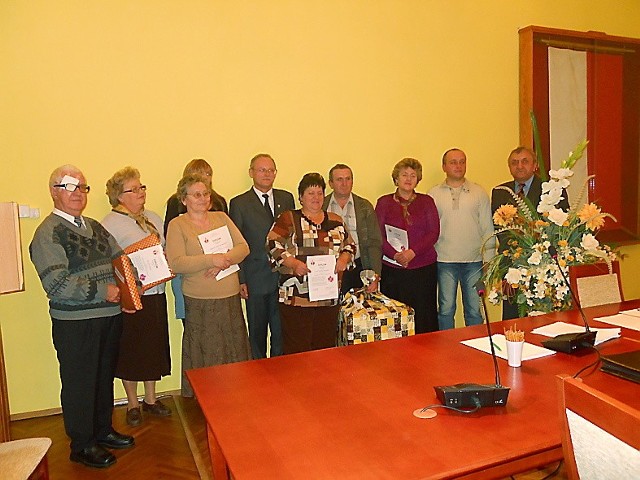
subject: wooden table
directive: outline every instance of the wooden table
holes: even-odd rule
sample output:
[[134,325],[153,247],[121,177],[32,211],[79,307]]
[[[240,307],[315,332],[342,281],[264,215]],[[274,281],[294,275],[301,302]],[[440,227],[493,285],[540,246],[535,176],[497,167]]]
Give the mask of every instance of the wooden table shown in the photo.
[[[458,343],[462,340],[487,335],[483,325],[398,339],[194,370],[187,373],[207,421],[212,464],[216,478],[255,479],[359,479],[500,478],[562,459],[560,428],[555,376],[562,373],[573,374],[596,359],[594,352],[574,356],[558,353],[552,356],[523,362],[522,368],[510,368],[505,360],[498,360],[503,384],[511,388],[507,407],[483,408],[475,414],[465,415],[439,408],[434,419],[418,419],[411,414],[416,409],[437,402],[433,386],[467,382],[493,384],[494,374],[491,356]],[[640,409],[640,385],[596,371],[582,375],[585,382]],[[538,344],[545,338],[529,333],[533,328],[557,321],[581,323],[576,310],[514,321],[491,323],[495,334],[514,323],[527,333],[527,341]],[[598,346],[602,353],[616,353],[640,348],[640,332],[623,328],[623,337]],[[586,309],[588,318],[616,313],[620,309],[640,307],[640,300],[616,305]],[[593,326],[611,326],[593,322]]]

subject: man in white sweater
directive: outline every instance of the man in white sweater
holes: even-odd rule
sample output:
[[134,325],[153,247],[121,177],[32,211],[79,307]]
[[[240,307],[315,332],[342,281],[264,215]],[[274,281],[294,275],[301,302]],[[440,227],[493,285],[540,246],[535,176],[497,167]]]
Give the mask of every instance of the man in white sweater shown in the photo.
[[442,167],[446,176],[444,182],[433,187],[428,193],[435,201],[440,219],[440,235],[435,247],[438,257],[438,321],[440,330],[453,329],[456,309],[458,284],[462,291],[465,326],[473,325],[482,323],[479,300],[475,285],[482,275],[482,264],[492,258],[495,253],[495,239],[491,236],[494,231],[489,197],[482,187],[466,179],[466,155],[461,149],[453,148],[445,152],[442,159]]

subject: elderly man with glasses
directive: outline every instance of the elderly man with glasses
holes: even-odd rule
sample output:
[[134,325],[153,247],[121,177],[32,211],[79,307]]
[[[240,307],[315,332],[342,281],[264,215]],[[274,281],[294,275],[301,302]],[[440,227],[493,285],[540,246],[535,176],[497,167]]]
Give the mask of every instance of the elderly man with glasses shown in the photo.
[[55,209],[38,227],[29,248],[31,258],[49,300],[53,342],[58,358],[62,385],[61,400],[65,430],[71,441],[70,460],[92,467],[105,468],[116,462],[116,458],[108,449],[122,449],[134,446],[133,437],[116,432],[112,426],[114,372],[122,326],[121,309],[119,303],[120,293],[115,281],[111,262],[121,254],[120,248],[109,232],[97,221],[82,215],[90,189],[81,171],[72,165],[64,165],[53,172],[50,177],[49,186]]

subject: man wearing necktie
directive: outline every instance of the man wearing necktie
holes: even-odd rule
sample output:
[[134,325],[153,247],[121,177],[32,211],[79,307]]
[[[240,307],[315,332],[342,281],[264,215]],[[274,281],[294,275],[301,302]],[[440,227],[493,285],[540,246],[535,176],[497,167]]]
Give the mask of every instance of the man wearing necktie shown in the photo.
[[114,372],[122,326],[122,317],[119,303],[120,293],[115,280],[111,261],[121,256],[121,250],[116,241],[100,223],[93,219],[82,216],[90,189],[81,171],[72,165],[65,165],[55,170],[50,176],[49,187],[54,204],[54,210],[37,228],[29,248],[30,255],[49,300],[49,310],[52,323],[52,336],[59,363],[62,388],[61,401],[65,430],[71,441],[70,460],[92,467],[105,468],[116,462],[116,457],[106,449],[130,448],[134,445],[133,437],[116,432],[112,426]]
[[[531,203],[534,209],[538,207],[542,193],[542,181],[537,174],[538,164],[535,153],[527,147],[520,146],[510,152],[508,159],[508,166],[513,179],[498,185],[510,188],[514,193],[522,198],[527,198]],[[492,216],[500,206],[507,204],[515,205],[515,201],[508,191],[494,188],[491,197],[491,204]],[[517,305],[505,299],[503,303],[503,320],[517,318],[519,317]],[[568,211],[569,207],[568,196],[565,189],[562,200],[558,203],[558,208]],[[505,239],[498,235],[498,251],[500,251],[500,244]]]
[[278,171],[275,162],[269,154],[257,154],[250,162],[249,175],[254,185],[246,192],[231,199],[230,204],[229,215],[241,232],[250,247],[250,253],[240,265],[241,297],[245,300],[250,341],[253,359],[267,357],[267,335],[270,331],[270,356],[282,355],[282,343],[281,326],[278,303],[278,273],[274,273],[271,269],[265,247],[267,234],[273,225],[274,219],[287,210],[293,210],[295,206],[293,195],[286,191],[272,188]]

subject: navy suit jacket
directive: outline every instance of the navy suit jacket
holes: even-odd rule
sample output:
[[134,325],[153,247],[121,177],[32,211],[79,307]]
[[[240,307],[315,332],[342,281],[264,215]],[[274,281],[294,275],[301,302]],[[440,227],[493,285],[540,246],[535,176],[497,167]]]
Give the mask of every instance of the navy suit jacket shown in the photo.
[[[262,199],[258,198],[252,187],[250,190],[231,199],[229,211],[229,215],[241,232],[248,244],[251,252],[240,265],[240,282],[248,285],[250,293],[262,294],[271,293],[278,289],[278,282],[279,274],[271,270],[266,247],[266,237],[273,223],[264,208]],[[296,209],[293,195],[285,190],[273,189],[275,211],[274,215],[276,219],[284,211]]]

